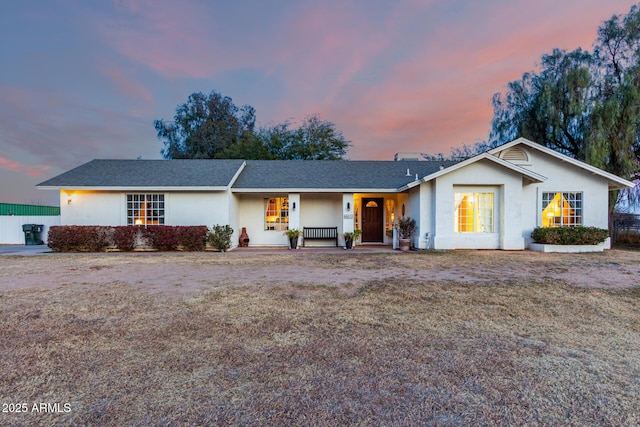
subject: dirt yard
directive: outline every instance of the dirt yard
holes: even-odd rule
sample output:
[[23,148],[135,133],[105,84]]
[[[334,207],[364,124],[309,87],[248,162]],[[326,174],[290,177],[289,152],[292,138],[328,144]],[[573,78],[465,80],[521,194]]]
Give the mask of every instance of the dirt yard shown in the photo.
[[170,294],[189,294],[222,286],[246,286],[267,281],[272,282],[345,287],[354,290],[372,281],[397,280],[423,282],[449,282],[467,284],[506,284],[536,281],[554,281],[580,287],[609,289],[634,287],[640,283],[640,252],[615,250],[589,254],[548,254],[525,251],[506,252],[500,251],[459,251],[415,253],[404,254],[396,252],[368,252],[364,249],[349,251],[319,251],[305,249],[297,251],[234,251],[227,253],[118,253],[96,254],[46,254],[36,258],[12,256],[11,261],[0,259],[0,290],[44,288],[63,286],[99,287],[109,284],[125,284],[143,291]]
[[590,254],[545,254],[528,252],[466,251],[415,253],[301,250],[293,252],[236,251],[229,253],[48,254],[31,257],[0,256],[0,425],[459,425],[639,425],[640,377],[640,251],[616,250]]

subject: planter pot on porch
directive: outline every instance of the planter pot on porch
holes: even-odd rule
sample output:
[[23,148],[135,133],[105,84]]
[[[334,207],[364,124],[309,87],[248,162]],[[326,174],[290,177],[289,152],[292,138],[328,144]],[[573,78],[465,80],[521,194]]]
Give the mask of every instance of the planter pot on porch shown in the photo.
[[298,242],[298,238],[297,236],[295,237],[291,237],[289,240],[289,249],[297,249]]
[[346,249],[352,249],[353,247],[353,239],[345,239],[345,245]]
[[399,249],[402,251],[409,251],[410,247],[411,239],[400,239],[398,240],[399,244]]

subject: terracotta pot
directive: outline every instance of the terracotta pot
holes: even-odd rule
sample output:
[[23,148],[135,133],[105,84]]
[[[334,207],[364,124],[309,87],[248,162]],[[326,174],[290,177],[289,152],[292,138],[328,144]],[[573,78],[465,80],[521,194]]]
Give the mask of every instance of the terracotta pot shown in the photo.
[[410,247],[411,239],[399,239],[399,249],[402,251],[409,251],[410,249]]
[[239,246],[242,247],[248,247],[249,245],[249,237],[246,231],[246,227],[243,227],[242,230],[239,240]]

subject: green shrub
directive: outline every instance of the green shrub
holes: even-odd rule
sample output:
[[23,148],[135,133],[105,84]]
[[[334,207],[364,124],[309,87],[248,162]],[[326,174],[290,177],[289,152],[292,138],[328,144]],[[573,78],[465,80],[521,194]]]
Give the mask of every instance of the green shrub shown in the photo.
[[609,236],[609,230],[593,227],[568,227],[546,228],[536,227],[532,233],[532,237],[536,243],[559,245],[595,245],[604,242]]
[[98,252],[103,251],[108,247],[112,232],[110,227],[100,226],[53,226],[49,228],[47,245],[52,249],[59,252]]
[[229,249],[231,245],[231,237],[234,231],[229,225],[224,225],[224,226],[216,224],[209,232],[207,237],[207,241],[215,248],[223,252]]

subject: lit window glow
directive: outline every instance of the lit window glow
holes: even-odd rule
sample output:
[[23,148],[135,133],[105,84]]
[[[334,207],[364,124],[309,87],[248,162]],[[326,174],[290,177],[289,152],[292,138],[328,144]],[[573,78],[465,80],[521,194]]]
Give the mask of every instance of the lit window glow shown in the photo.
[[582,223],[582,192],[544,192],[542,195],[542,228],[549,228],[565,226],[580,226]]
[[274,230],[281,231],[288,230],[289,218],[289,202],[288,197],[282,197],[278,198],[273,198],[265,199],[265,230]]
[[475,232],[494,233],[494,193],[490,192],[477,193],[465,192],[455,193],[455,232]]

